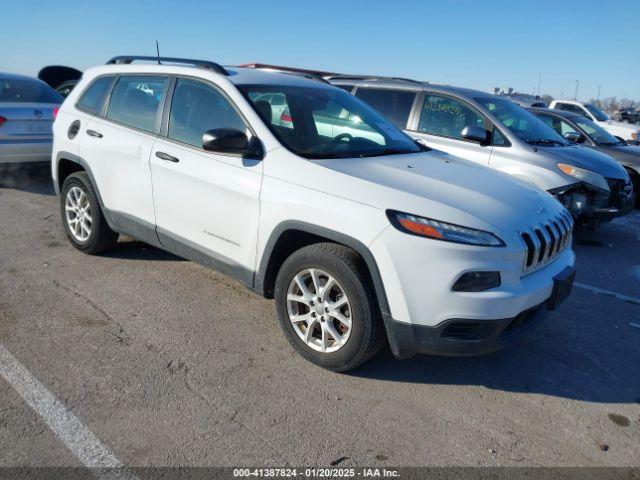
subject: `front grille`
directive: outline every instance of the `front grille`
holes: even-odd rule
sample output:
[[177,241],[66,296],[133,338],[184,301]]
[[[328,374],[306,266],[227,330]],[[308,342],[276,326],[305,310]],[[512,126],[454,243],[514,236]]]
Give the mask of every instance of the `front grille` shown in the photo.
[[525,245],[525,250],[524,271],[526,272],[534,269],[551,261],[562,251],[567,247],[570,239],[573,226],[573,219],[567,211],[563,211],[562,213],[553,218],[547,220],[543,223],[536,225],[521,233],[521,237]]

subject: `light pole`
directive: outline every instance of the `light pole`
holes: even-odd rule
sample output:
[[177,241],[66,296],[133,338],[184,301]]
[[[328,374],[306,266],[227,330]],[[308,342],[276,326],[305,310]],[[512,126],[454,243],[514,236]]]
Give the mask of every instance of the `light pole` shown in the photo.
[[599,104],[599,100],[601,92],[601,85],[598,85],[598,89],[597,100]]
[[575,80],[576,83],[574,95],[574,100],[577,100],[577,95],[579,84],[579,80]]

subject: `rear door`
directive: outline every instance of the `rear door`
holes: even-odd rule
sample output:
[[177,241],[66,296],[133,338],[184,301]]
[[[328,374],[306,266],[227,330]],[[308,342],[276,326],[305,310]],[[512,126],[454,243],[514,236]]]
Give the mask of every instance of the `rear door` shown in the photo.
[[[159,106],[164,99],[169,80],[167,76],[143,75],[119,76],[112,90],[103,117],[93,116],[81,131],[80,148],[81,154],[89,164],[98,186],[105,207],[112,215],[115,227],[128,231],[137,226],[146,227],[146,231],[153,230],[155,221],[149,160],[160,124]],[[144,241],[148,238],[140,236]]]
[[[210,264],[227,273],[236,276],[249,275],[254,268],[259,207],[259,197],[262,178],[262,162],[243,158],[238,155],[205,152],[202,147],[202,135],[210,129],[223,128],[241,130],[251,136],[252,132],[230,99],[217,87],[207,82],[178,77],[170,101],[170,108],[164,122],[163,137],[156,142],[151,158],[151,166],[158,235],[163,244],[177,253]],[[241,279],[251,281],[248,276]]]
[[458,98],[443,94],[426,91],[419,107],[419,117],[413,130],[408,132],[414,137],[425,141],[429,146],[477,163],[488,165],[491,157],[492,147],[463,139],[461,133],[466,126],[475,126],[491,130],[491,123],[483,114],[470,104]]

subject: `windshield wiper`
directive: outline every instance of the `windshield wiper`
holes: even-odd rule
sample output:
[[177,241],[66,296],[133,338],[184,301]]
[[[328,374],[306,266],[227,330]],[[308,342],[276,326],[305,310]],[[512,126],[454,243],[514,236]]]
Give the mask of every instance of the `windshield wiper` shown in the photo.
[[372,152],[364,152],[357,155],[360,157],[366,157],[383,156],[401,154],[405,154],[418,153],[418,151],[409,150],[405,149],[399,149],[389,148],[378,151]]
[[524,141],[528,144],[535,145],[554,145],[565,146],[566,144],[556,140],[546,139],[536,139],[534,140],[526,140]]

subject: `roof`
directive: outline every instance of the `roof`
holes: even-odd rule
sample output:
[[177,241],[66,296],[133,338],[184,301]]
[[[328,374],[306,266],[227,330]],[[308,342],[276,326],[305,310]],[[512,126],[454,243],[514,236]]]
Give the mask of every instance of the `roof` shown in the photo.
[[493,98],[495,95],[478,90],[441,84],[424,81],[419,81],[410,79],[374,76],[345,76],[328,77],[328,81],[337,85],[344,84],[352,84],[356,83],[361,86],[387,88],[400,88],[404,90],[413,90],[417,91],[426,90],[443,92],[456,94],[460,96],[474,98]]
[[97,74],[120,73],[145,73],[154,74],[202,76],[204,78],[211,75],[223,78],[237,85],[270,85],[301,86],[321,88],[332,88],[331,86],[316,79],[310,79],[295,73],[289,73],[242,67],[224,66],[225,74],[219,73],[211,69],[192,66],[149,63],[112,63],[92,68],[88,72]]
[[339,74],[333,72],[301,68],[295,67],[290,67],[270,64],[258,63],[248,63],[239,65],[239,67],[251,68],[256,69],[261,69],[273,71],[286,71],[298,73],[309,74],[324,77],[334,76]]
[[565,118],[570,119],[579,118],[584,116],[574,112],[565,111],[565,110],[535,107],[528,110],[532,111],[551,114]]

